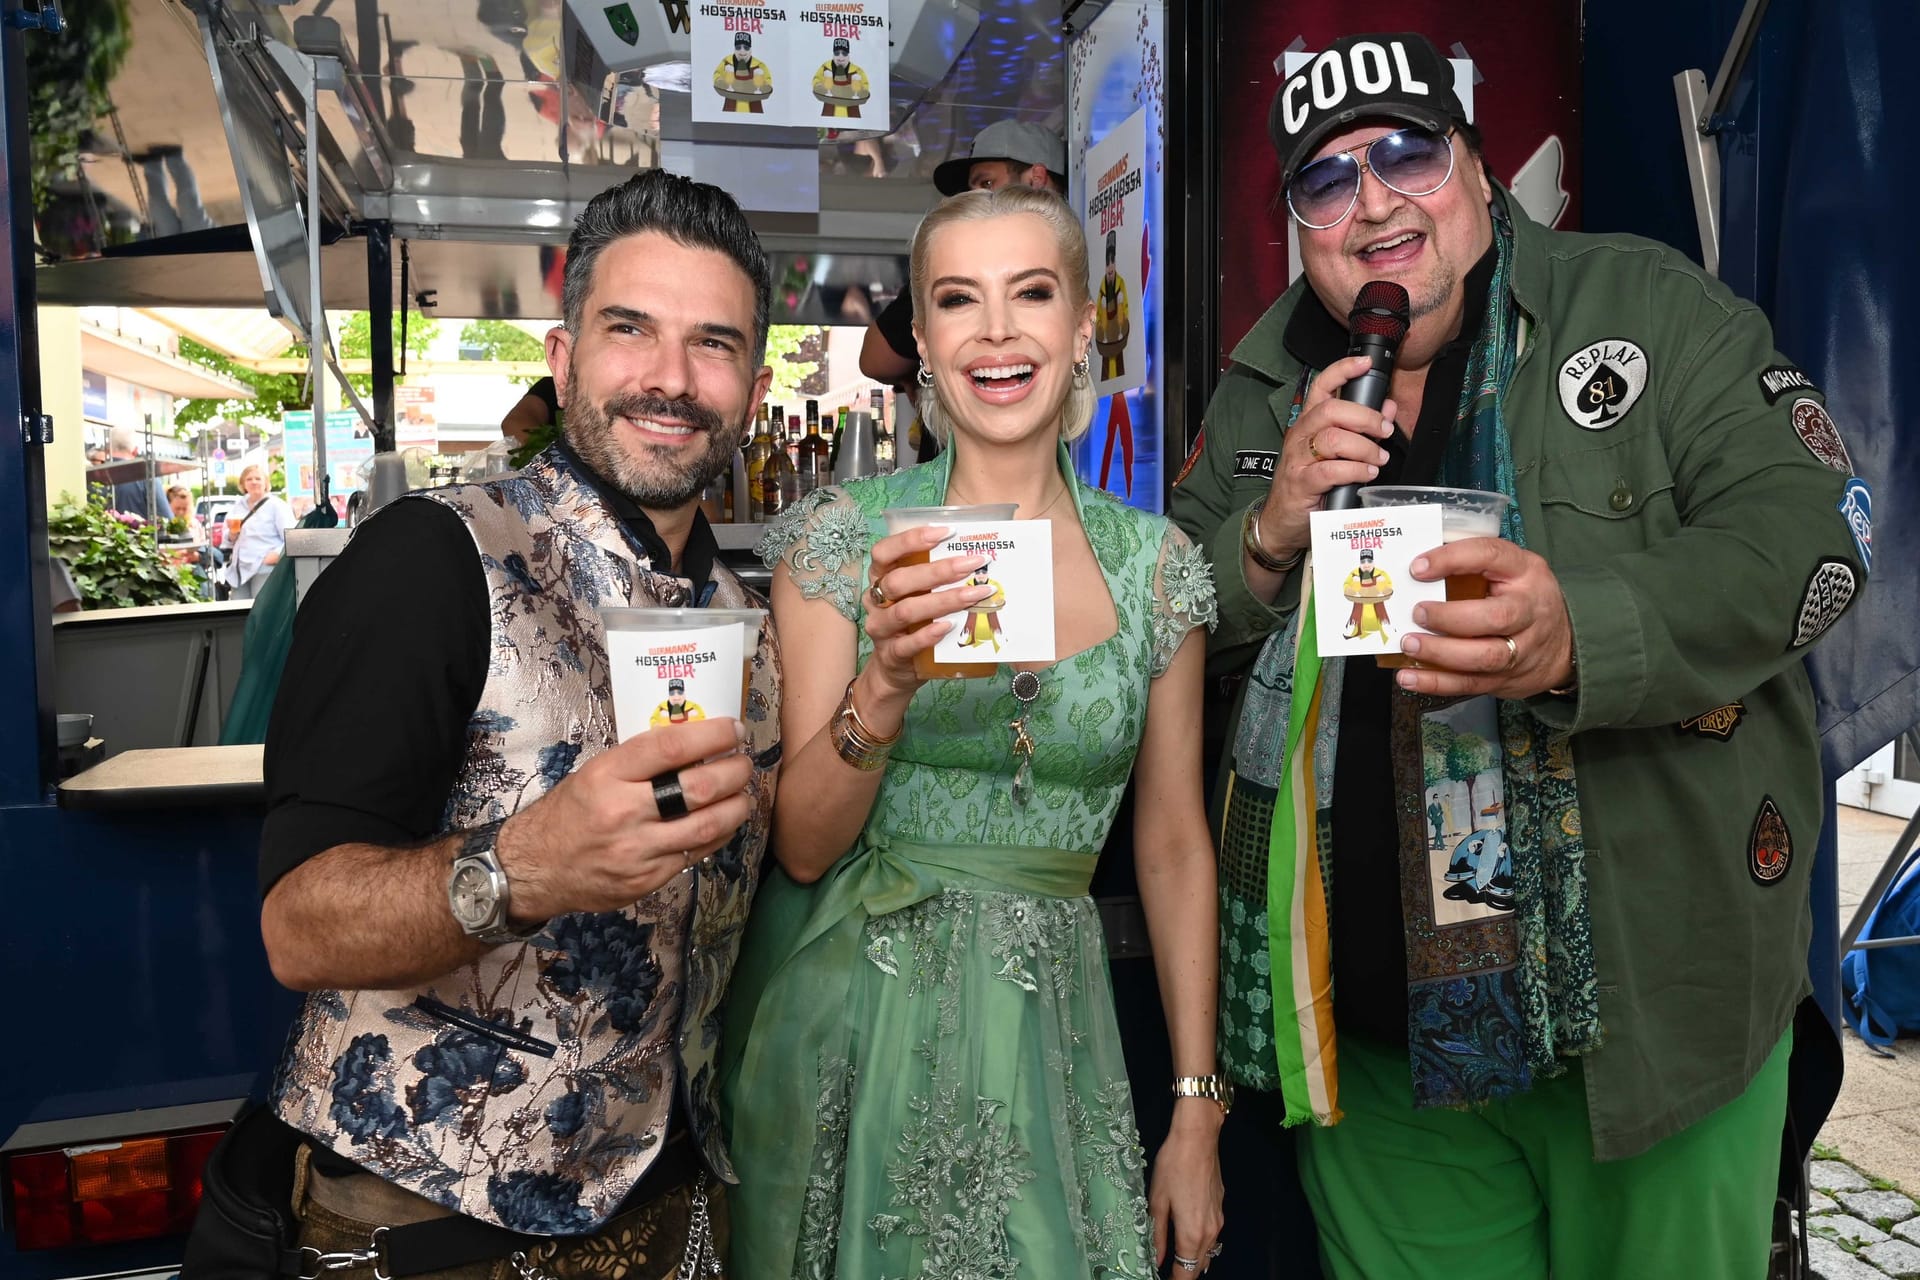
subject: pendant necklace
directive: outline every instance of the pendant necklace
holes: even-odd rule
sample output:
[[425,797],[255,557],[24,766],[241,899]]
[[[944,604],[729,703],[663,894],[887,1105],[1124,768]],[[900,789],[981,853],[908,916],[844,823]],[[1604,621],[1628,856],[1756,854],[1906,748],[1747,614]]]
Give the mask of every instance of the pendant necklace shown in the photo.
[[1032,763],[1035,745],[1028,726],[1028,715],[1040,692],[1040,678],[1033,671],[1019,670],[1013,676],[1010,689],[1018,704],[1018,713],[1009,726],[1013,735],[1012,752],[1019,762],[1012,783],[1012,795],[1016,804],[1024,806],[1032,792]]

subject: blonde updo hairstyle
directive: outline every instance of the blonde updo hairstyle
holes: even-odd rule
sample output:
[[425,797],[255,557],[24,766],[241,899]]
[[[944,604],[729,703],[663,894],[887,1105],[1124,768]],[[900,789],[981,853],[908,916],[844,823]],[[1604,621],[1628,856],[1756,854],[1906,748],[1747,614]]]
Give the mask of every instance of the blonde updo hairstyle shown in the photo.
[[[1088,252],[1082,225],[1059,195],[1023,185],[1010,185],[988,190],[967,191],[947,198],[924,217],[914,236],[910,255],[911,287],[916,317],[930,315],[929,268],[930,245],[936,233],[952,224],[1022,214],[1036,215],[1052,230],[1061,256],[1064,286],[1077,315],[1091,302],[1088,284]],[[1071,443],[1089,430],[1097,401],[1090,373],[1085,379],[1072,375],[1058,424],[1062,439]],[[952,419],[936,388],[918,387],[918,404],[921,420],[945,447],[953,437]],[[1075,354],[1075,362],[1091,360],[1090,348]]]

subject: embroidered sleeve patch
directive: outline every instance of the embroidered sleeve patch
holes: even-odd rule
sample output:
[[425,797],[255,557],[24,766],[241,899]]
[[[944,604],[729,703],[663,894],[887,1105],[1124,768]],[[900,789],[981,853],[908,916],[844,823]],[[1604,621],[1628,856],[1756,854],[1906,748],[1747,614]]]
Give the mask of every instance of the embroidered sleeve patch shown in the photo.
[[1843,497],[1838,507],[1855,542],[1863,569],[1871,573],[1873,552],[1871,491],[1867,483],[1856,476],[1850,478],[1843,492]]
[[1267,450],[1240,450],[1235,455],[1235,465],[1233,473],[1234,478],[1247,477],[1272,478],[1275,473],[1279,455],[1277,451]]
[[1696,736],[1717,738],[1723,740],[1729,739],[1746,714],[1743,703],[1734,702],[1702,713],[1682,721],[1677,726],[1679,730]]
[[1820,403],[1810,398],[1795,400],[1790,411],[1793,430],[1815,458],[1834,470],[1850,475],[1854,471],[1849,454],[1830,416]]
[[1803,594],[1790,647],[1798,648],[1814,641],[1840,618],[1856,593],[1857,583],[1852,567],[1843,560],[1824,558],[1810,577]]
[[1758,376],[1759,387],[1768,404],[1773,405],[1786,395],[1798,392],[1818,392],[1818,388],[1804,372],[1790,365],[1775,365],[1762,370]]
[[1785,820],[1770,795],[1765,795],[1753,823],[1748,850],[1749,870],[1754,880],[1761,885],[1771,885],[1783,879],[1790,868],[1793,854],[1791,833]]
[[1200,459],[1205,445],[1205,428],[1203,424],[1179,473],[1174,482],[1174,487],[1179,487],[1188,477]]

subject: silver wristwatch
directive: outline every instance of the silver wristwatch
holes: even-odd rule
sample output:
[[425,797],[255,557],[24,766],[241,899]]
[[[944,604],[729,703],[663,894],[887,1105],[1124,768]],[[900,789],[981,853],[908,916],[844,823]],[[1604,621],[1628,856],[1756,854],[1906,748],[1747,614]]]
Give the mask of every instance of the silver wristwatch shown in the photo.
[[497,825],[469,832],[460,855],[452,862],[447,888],[449,907],[455,920],[466,934],[489,946],[498,946],[530,938],[537,928],[518,932],[508,924],[511,897],[509,881],[495,851],[494,844],[499,829]]

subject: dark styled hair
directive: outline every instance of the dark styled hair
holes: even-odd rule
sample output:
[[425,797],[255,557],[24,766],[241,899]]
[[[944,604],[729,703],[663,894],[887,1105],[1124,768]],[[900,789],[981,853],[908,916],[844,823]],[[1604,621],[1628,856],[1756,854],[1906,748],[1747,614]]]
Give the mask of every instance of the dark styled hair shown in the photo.
[[565,328],[578,334],[598,257],[611,243],[632,235],[656,231],[684,247],[715,250],[730,258],[752,282],[755,300],[753,365],[763,364],[770,317],[772,286],[770,263],[760,241],[733,197],[720,188],[657,169],[645,171],[594,197],[575,221],[564,266],[563,313]]

